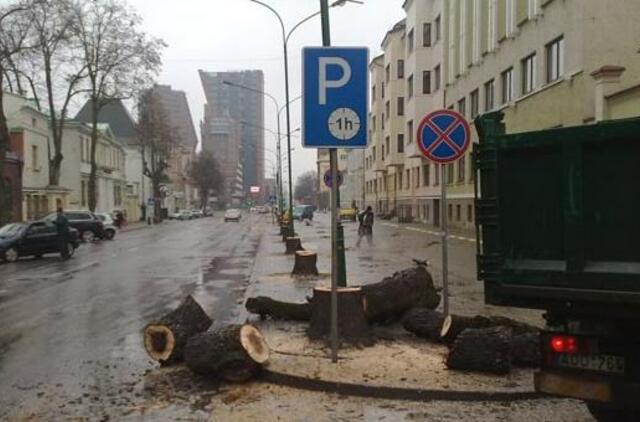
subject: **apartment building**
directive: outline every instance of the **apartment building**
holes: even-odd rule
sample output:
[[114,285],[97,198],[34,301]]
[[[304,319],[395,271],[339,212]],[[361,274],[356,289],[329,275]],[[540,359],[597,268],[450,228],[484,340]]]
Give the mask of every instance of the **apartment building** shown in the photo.
[[587,124],[604,119],[640,116],[640,28],[636,23],[640,17],[640,6],[632,0],[605,2],[594,0],[406,0],[403,5],[407,17],[386,33],[382,43],[383,54],[373,59],[370,66],[372,97],[371,101],[369,145],[365,153],[365,197],[368,205],[374,205],[378,214],[398,217],[398,221],[420,221],[435,225],[440,225],[440,199],[441,183],[447,183],[448,199],[447,213],[451,227],[474,228],[473,185],[474,172],[470,149],[466,155],[444,168],[423,158],[416,143],[417,129],[421,120],[430,112],[443,108],[456,109],[471,123],[473,142],[478,140],[472,120],[481,114],[498,110],[504,112],[507,131],[514,132]]

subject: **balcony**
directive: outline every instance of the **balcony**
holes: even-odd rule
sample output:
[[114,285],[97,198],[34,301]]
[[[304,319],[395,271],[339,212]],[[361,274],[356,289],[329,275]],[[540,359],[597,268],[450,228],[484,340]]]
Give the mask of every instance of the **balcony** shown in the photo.
[[404,165],[406,157],[405,157],[404,153],[393,152],[387,156],[385,162],[386,167],[400,167]]

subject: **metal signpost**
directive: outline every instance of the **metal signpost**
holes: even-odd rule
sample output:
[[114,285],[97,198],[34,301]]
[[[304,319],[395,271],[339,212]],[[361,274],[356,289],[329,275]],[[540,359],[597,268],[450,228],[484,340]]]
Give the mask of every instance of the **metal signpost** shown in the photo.
[[[328,148],[330,152],[330,181],[338,180],[337,155],[337,148],[366,148],[367,140],[368,94],[368,60],[369,56],[367,48],[344,48],[330,47],[328,4],[327,0],[320,0],[323,35],[323,47],[308,47],[303,49],[302,77],[303,81],[303,146],[307,148]],[[331,339],[332,361],[337,363],[338,336],[337,327],[337,295],[339,259],[338,244],[338,183],[331,183],[332,274],[331,287]]]
[[421,122],[417,131],[417,144],[424,156],[428,159],[441,165],[441,211],[442,261],[443,305],[443,311],[444,315],[449,315],[448,257],[448,249],[447,245],[448,235],[448,221],[446,187],[446,166],[462,157],[470,145],[470,128],[464,117],[460,114],[451,110],[438,110],[427,115]]

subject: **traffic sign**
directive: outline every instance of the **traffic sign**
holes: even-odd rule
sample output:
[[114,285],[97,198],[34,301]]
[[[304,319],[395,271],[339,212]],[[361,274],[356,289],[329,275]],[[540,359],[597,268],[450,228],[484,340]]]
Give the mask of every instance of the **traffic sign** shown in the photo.
[[438,163],[445,164],[455,161],[464,155],[470,143],[470,128],[464,117],[459,113],[452,110],[438,110],[427,115],[421,122],[418,128],[417,135],[417,142],[420,149],[425,157],[430,160]]
[[302,77],[303,81],[303,101],[302,120],[303,146],[309,148],[365,148],[367,144],[368,88],[368,48],[318,47],[305,47],[303,51]]
[[[331,170],[327,170],[324,175],[324,182],[327,187],[331,188],[332,186],[332,179]],[[338,186],[340,186],[343,184],[343,176],[342,172],[339,171],[337,172]]]

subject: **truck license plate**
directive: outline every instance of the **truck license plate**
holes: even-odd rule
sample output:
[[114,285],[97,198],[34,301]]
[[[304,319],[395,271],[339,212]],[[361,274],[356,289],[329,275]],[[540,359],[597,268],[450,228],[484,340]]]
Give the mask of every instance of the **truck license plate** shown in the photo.
[[625,362],[623,357],[608,355],[585,355],[562,353],[557,356],[556,364],[561,367],[583,369],[604,372],[623,374],[625,371]]

